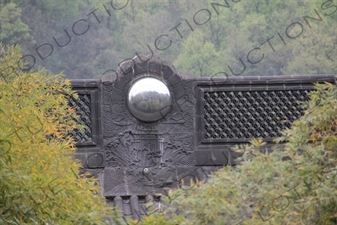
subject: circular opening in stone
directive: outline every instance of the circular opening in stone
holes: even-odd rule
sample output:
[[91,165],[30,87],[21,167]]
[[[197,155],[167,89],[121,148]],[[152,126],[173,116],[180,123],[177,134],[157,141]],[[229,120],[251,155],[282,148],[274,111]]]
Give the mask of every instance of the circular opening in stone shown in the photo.
[[168,88],[165,83],[164,83],[158,79],[151,77],[145,77],[136,81],[131,87],[128,94],[127,104],[129,109],[133,116],[142,121],[147,122],[153,122],[158,120],[165,116],[169,111],[172,103],[172,99]]

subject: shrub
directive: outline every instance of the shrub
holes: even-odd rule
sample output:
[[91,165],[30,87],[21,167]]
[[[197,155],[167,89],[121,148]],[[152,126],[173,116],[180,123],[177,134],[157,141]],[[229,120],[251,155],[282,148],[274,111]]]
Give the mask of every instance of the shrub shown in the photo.
[[73,159],[73,155],[75,148],[72,138],[67,134],[71,130],[78,127],[73,118],[76,118],[74,110],[68,106],[67,95],[71,95],[76,98],[76,94],[71,89],[69,80],[62,79],[62,75],[50,76],[44,70],[24,72],[20,70],[24,65],[17,63],[21,56],[20,49],[16,47],[5,47],[0,44],[0,189],[0,224],[107,224],[106,218],[114,219],[114,211],[106,205],[104,200],[99,193],[96,179],[92,178],[87,174],[79,175],[80,164]]

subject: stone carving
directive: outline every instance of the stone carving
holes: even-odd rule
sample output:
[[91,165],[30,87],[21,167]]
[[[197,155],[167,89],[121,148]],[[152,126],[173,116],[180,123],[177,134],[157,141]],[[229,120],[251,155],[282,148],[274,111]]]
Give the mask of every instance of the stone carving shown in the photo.
[[[127,195],[128,193],[139,194],[149,194],[163,191],[163,187],[171,187],[179,185],[179,178],[195,166],[194,147],[194,111],[195,99],[193,95],[194,80],[183,80],[173,67],[162,62],[157,58],[148,60],[143,57],[136,57],[131,61],[121,65],[120,71],[113,75],[116,79],[103,77],[102,87],[103,135],[104,142],[103,149],[105,153],[106,163],[104,178],[104,186],[105,196]],[[161,117],[145,122],[134,117],[128,106],[128,93],[133,84],[144,78],[161,80],[167,87],[170,93],[170,108]]]

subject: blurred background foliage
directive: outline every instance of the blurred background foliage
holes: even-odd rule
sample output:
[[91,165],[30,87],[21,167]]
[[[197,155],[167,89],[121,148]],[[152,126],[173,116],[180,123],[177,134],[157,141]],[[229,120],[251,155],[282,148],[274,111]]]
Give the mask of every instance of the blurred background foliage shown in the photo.
[[[137,54],[156,54],[166,61],[171,61],[181,72],[195,76],[211,76],[219,72],[231,74],[253,75],[312,74],[337,73],[336,69],[337,37],[336,33],[337,5],[336,0],[303,0],[299,1],[285,0],[224,1],[210,0],[145,0],[141,1],[115,0],[111,1],[91,0],[81,1],[55,0],[0,0],[0,40],[5,44],[17,44],[21,46],[24,54],[31,54],[37,59],[34,68],[43,66],[53,73],[64,72],[68,78],[99,78],[105,71],[117,68],[118,63],[128,58],[132,58]],[[247,55],[252,49],[258,47],[262,49],[253,51],[250,55],[251,61],[258,61],[264,53],[263,61],[255,64],[247,63]],[[72,31],[73,25],[78,21],[74,28],[75,32],[81,33],[88,29],[83,35],[77,35]],[[303,34],[299,24],[289,25],[298,21],[303,27]],[[286,32],[291,36],[301,35],[296,38],[288,38]],[[244,71],[240,59],[245,63],[246,68]],[[44,59],[39,58],[36,47],[40,53]],[[32,64],[32,57],[25,57]],[[303,16],[315,18],[311,19],[307,18],[308,24]],[[62,47],[59,48],[54,37]]]

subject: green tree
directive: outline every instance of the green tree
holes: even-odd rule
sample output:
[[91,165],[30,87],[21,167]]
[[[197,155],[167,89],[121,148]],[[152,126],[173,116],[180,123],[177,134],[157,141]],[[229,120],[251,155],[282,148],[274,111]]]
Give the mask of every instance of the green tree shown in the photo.
[[97,181],[88,174],[79,175],[80,163],[72,159],[75,148],[73,140],[67,133],[78,126],[74,120],[76,116],[74,109],[68,106],[67,96],[71,95],[76,99],[76,95],[71,89],[69,80],[64,80],[61,75],[52,76],[41,70],[37,72],[32,71],[25,73],[18,68],[17,62],[21,55],[18,47],[5,47],[0,45],[0,87],[0,212],[0,224],[106,224],[108,218],[114,220],[114,210],[108,207],[100,193]]
[[219,56],[213,44],[205,40],[203,33],[199,30],[196,30],[189,36],[184,44],[183,43],[182,51],[174,63],[177,68],[186,73],[201,77],[207,76],[211,76],[218,72],[222,71],[221,69],[221,65],[219,62]]
[[[17,7],[17,5],[13,3],[9,3],[0,8],[0,41],[4,43],[6,43],[10,45],[17,44],[33,44],[34,40],[30,34],[28,25],[22,22],[21,19],[21,9]],[[1,3],[0,6],[2,5]]]
[[[116,0],[112,1],[112,5],[116,8],[125,7],[120,10],[113,9],[111,5],[111,1],[103,2],[99,0],[75,1],[62,0],[58,1],[50,0],[6,0],[0,2],[0,25],[0,39],[6,44],[20,44],[25,54],[33,54],[37,60],[35,69],[39,66],[45,67],[54,74],[63,70],[67,77],[76,78],[97,78],[107,70],[116,69],[119,62],[127,58],[133,58],[136,52],[140,54],[151,54],[148,44],[153,52],[164,60],[177,62],[177,58],[183,61],[187,62],[191,56],[183,51],[201,56],[208,55],[207,59],[211,57],[213,44],[216,54],[212,55],[218,62],[211,66],[217,69],[215,73],[222,72],[244,75],[257,75],[334,73],[335,68],[330,65],[335,62],[336,48],[336,35],[335,22],[337,18],[336,4],[332,1],[305,0],[301,1],[282,0],[226,1],[200,0],[196,1],[182,0],[156,0],[136,1]],[[303,25],[304,31],[298,38],[291,39],[286,36],[286,28],[294,22],[299,22]],[[36,52],[36,48],[44,43],[50,43],[54,47],[52,55],[44,60],[40,59]],[[193,29],[202,31],[203,39],[199,45],[206,45],[209,47],[195,49],[194,45],[184,44],[195,37]],[[76,28],[85,30],[90,25],[89,31],[82,35],[72,34],[72,24],[81,19]],[[63,29],[68,31],[71,38],[70,44],[60,48],[54,42],[53,37],[65,42],[69,39]],[[247,60],[247,55],[252,49],[258,47],[262,49],[251,52],[251,61],[258,60],[263,56],[263,61],[251,65]],[[310,19],[311,29],[302,17],[307,16],[318,19],[316,12],[322,17],[323,22]],[[200,76],[200,70],[195,74],[188,68],[177,66],[182,72]],[[170,47],[164,50],[155,49],[154,42],[159,37],[157,44],[159,48],[165,48],[171,43]],[[207,21],[204,25],[198,25],[194,21]],[[212,72],[202,72],[204,76],[213,76]],[[279,37],[278,33],[284,37],[285,45]],[[240,58],[245,62],[245,69],[239,60]],[[273,48],[266,42],[269,37]],[[93,10],[99,21],[95,18]]]
[[42,11],[48,19],[56,19],[67,17],[72,14],[77,13],[79,2],[79,0],[67,1],[69,0],[61,0],[57,1],[49,0],[29,0],[25,1],[15,0],[4,0],[4,3],[0,3],[0,6],[4,4],[13,4],[13,3],[22,8],[27,6],[31,6],[36,7]]
[[302,36],[295,42],[290,43],[292,59],[283,70],[283,74],[326,74],[330,73],[333,74],[337,74],[336,60],[337,48],[336,49],[337,38],[335,34],[337,32],[330,29],[325,29],[325,26],[331,26],[324,22],[320,22],[319,26],[312,27],[311,29],[307,28]]

